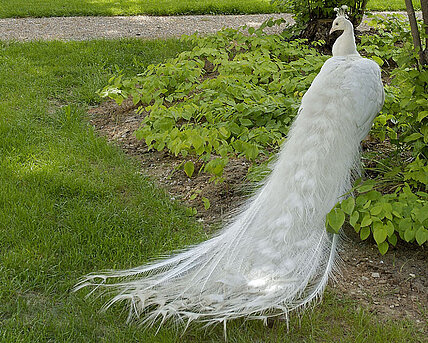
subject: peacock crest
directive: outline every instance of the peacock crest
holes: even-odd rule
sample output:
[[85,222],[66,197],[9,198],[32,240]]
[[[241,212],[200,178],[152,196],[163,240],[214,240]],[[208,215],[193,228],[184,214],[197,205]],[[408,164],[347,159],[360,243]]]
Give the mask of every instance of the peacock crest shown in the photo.
[[342,6],[338,8],[334,8],[334,10],[337,14],[337,17],[341,17],[340,16],[347,18],[348,17],[346,13],[347,9],[348,11],[348,6],[344,5],[342,5]]

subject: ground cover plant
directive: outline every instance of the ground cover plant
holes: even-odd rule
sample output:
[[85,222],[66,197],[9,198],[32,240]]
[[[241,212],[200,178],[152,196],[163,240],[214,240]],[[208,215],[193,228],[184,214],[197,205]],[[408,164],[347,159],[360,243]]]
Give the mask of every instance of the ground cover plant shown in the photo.
[[[157,15],[205,14],[241,14],[264,13],[272,13],[279,10],[269,2],[271,0],[219,0],[215,1],[211,0],[192,0],[180,1],[164,0],[160,1],[156,0],[95,0],[91,1],[85,0],[47,0],[43,1],[29,0],[0,0],[0,18],[13,17],[36,17],[53,16],[104,15],[108,16],[123,15],[136,15],[140,14]],[[405,10],[404,1],[400,0],[370,0],[367,7],[370,10],[392,11]]]
[[[156,328],[145,330],[135,324],[125,325],[126,315],[119,306],[106,314],[97,312],[103,301],[98,299],[92,302],[70,291],[80,276],[88,272],[108,268],[128,268],[144,262],[151,257],[206,238],[205,231],[187,216],[187,212],[144,178],[135,162],[117,148],[96,135],[87,122],[86,113],[87,107],[100,101],[95,91],[107,83],[107,79],[120,69],[126,79],[151,63],[157,64],[183,50],[189,50],[189,43],[174,40],[150,42],[124,41],[1,43],[0,124],[0,228],[0,337],[3,342],[103,342],[130,341],[153,342],[220,342],[223,338],[222,327],[206,332],[195,327],[183,336],[172,325],[164,327],[155,337]],[[237,321],[230,323],[228,334],[230,342],[301,342],[337,341],[352,342],[403,342],[422,341],[422,335],[411,322],[381,320],[347,299],[327,292],[323,303],[314,310],[291,319],[289,333],[284,322],[279,322],[271,329],[258,322]]]

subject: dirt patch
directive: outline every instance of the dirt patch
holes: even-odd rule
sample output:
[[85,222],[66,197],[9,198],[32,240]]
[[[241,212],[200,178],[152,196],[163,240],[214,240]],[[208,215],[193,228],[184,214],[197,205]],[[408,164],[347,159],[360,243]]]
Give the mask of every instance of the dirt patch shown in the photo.
[[[409,319],[415,322],[421,331],[427,331],[428,309],[428,274],[427,265],[428,249],[400,242],[396,248],[391,248],[385,256],[380,255],[374,241],[368,240],[362,242],[351,228],[347,228],[344,246],[341,256],[343,262],[341,268],[342,273],[337,282],[331,285],[331,289],[339,296],[344,295],[357,300],[369,311],[379,314],[386,319]],[[245,200],[245,177],[250,163],[243,159],[232,160],[225,169],[224,174],[225,181],[217,184],[210,182],[208,175],[197,175],[189,179],[180,168],[181,160],[164,152],[148,151],[146,144],[136,139],[134,133],[141,123],[143,115],[137,113],[131,102],[127,101],[120,107],[110,100],[96,108],[92,108],[89,112],[91,122],[99,133],[109,140],[118,144],[129,154],[135,156],[141,163],[142,173],[146,174],[156,183],[167,190],[172,198],[181,200],[188,206],[197,209],[196,218],[205,224],[208,230],[222,221]],[[210,206],[207,211],[203,206],[202,197],[209,199]]]

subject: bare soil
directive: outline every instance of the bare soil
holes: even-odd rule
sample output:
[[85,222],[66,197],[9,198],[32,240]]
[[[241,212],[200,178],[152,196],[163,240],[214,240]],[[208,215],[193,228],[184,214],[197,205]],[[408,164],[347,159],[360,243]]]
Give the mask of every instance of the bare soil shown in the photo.
[[[361,241],[353,229],[348,227],[344,229],[346,236],[340,256],[343,261],[337,282],[332,282],[330,289],[339,297],[345,296],[357,300],[367,311],[375,313],[386,319],[408,319],[416,323],[420,330],[428,334],[428,271],[427,264],[428,250],[424,247],[420,247],[400,241],[395,248],[391,248],[385,256],[380,255],[373,240]],[[148,151],[146,144],[136,139],[134,133],[139,126],[143,116],[137,113],[131,102],[125,102],[120,107],[110,100],[97,107],[89,110],[90,120],[95,129],[110,141],[115,143],[140,161],[142,173],[149,176],[153,181],[168,192],[172,199],[177,199],[189,207],[196,208],[198,221],[202,222],[208,231],[219,226],[222,221],[245,200],[245,177],[250,163],[243,159],[232,160],[225,169],[224,176],[225,181],[217,184],[210,182],[208,175],[196,175],[190,179],[179,167],[183,161],[165,152]],[[202,197],[209,198],[210,206],[207,211],[203,206]],[[192,200],[194,193],[199,194]]]

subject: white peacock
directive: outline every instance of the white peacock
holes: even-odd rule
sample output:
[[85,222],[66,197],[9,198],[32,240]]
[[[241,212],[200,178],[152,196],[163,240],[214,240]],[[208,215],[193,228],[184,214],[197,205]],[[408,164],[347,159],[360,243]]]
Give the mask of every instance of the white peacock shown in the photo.
[[[260,189],[247,203],[236,218],[213,238],[153,263],[127,270],[88,275],[76,288],[90,287],[108,289],[116,294],[105,306],[124,300],[129,301],[130,317],[141,317],[146,324],[173,318],[189,322],[196,320],[212,324],[240,317],[265,319],[279,314],[287,316],[290,311],[307,304],[321,295],[335,266],[338,236],[327,233],[325,226],[326,215],[337,202],[351,188],[352,178],[359,165],[360,142],[368,134],[373,120],[383,106],[384,94],[380,69],[375,62],[361,57],[357,51],[352,23],[346,17],[343,6],[333,22],[331,31],[344,30],[333,46],[333,57],[327,60],[305,95],[288,137],[279,154],[271,174]],[[112,277],[118,282],[105,283]]]

